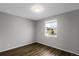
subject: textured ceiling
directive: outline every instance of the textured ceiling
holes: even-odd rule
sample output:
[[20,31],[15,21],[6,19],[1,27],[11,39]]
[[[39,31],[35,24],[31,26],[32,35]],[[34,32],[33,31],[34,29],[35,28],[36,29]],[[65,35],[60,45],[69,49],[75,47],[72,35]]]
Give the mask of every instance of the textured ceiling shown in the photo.
[[[36,4],[32,3],[15,3],[17,4],[13,3],[3,3],[5,4],[1,3],[0,4],[0,11],[3,12],[14,15],[23,17],[28,18],[34,20],[38,20],[48,17],[52,16],[57,15],[68,12],[79,9],[79,4],[75,3],[62,3],[64,4],[60,3],[43,3],[39,4],[41,3]],[[42,12],[36,13],[31,10],[31,7],[34,5],[39,5],[43,7],[44,9]]]

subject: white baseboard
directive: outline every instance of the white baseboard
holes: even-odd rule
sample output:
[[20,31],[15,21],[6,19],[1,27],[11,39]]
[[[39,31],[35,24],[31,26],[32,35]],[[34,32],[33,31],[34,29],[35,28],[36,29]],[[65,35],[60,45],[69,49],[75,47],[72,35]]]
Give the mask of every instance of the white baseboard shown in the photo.
[[16,47],[12,47],[8,49],[1,50],[0,52],[8,51],[9,50],[21,47],[27,45],[34,43],[35,42],[31,42],[26,44],[15,46]]
[[45,43],[40,42],[36,42],[38,43],[46,45],[51,47],[56,48],[60,50],[61,50],[72,53],[78,55],[79,55],[79,53],[78,53],[71,51],[67,50],[54,46],[49,45]]

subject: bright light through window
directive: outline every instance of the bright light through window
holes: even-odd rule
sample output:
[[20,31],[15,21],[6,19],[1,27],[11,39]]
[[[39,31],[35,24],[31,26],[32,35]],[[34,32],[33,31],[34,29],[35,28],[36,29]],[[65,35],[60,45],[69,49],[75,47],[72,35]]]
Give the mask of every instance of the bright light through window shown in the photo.
[[45,36],[52,37],[57,37],[57,20],[52,20],[50,21],[46,21],[45,24]]

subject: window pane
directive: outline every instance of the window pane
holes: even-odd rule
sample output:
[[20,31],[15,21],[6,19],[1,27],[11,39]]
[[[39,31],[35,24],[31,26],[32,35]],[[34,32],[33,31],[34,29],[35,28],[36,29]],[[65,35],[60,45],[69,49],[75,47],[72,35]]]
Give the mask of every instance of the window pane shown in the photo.
[[52,37],[55,36],[56,38],[57,34],[57,20],[53,20],[51,21],[46,21],[45,24],[45,35],[50,37],[51,35]]

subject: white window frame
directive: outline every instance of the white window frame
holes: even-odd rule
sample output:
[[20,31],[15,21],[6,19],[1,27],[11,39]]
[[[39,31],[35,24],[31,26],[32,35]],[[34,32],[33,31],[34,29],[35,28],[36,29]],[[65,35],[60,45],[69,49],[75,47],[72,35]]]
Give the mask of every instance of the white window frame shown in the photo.
[[[46,21],[45,20],[45,36],[48,37],[57,37],[57,19],[52,20]],[[46,33],[47,31],[46,23],[47,25],[47,23],[51,23],[52,22],[56,22],[56,30],[55,28],[56,35],[52,34],[54,35],[49,35]]]

